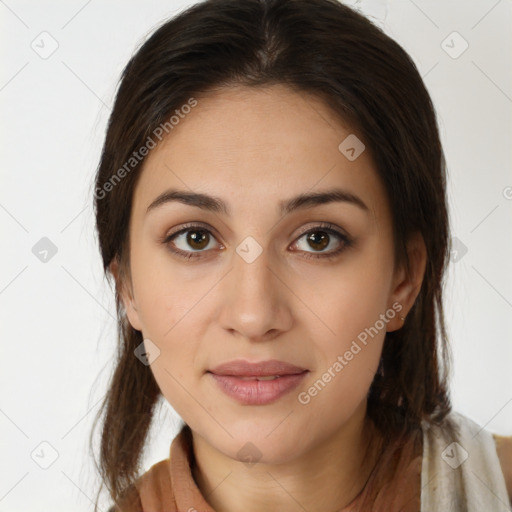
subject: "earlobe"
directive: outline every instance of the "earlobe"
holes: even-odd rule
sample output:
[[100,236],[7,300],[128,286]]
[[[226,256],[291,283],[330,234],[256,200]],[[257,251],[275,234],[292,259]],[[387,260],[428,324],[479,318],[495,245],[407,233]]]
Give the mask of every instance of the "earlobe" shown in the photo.
[[[404,266],[400,267],[397,271],[394,278],[392,290],[390,297],[390,304],[399,303],[402,307],[398,314],[393,320],[389,322],[387,331],[390,332],[400,329],[406,321],[405,318],[412,307],[420,291],[425,273],[427,254],[425,243],[421,233],[415,232],[409,239],[407,243],[407,248],[409,260],[409,274]],[[404,321],[400,320],[404,317]]]
[[109,269],[114,278],[119,296],[121,300],[129,322],[134,329],[140,331],[142,330],[142,325],[139,316],[135,301],[131,292],[131,287],[125,282],[126,280],[125,276],[121,274],[117,257],[112,260],[109,266]]

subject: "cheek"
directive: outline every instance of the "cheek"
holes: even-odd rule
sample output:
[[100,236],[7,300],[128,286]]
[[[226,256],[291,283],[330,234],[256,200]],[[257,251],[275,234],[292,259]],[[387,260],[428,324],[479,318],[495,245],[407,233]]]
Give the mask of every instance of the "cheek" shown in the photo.
[[[392,269],[388,258],[381,253],[381,257],[372,256],[371,251],[366,251],[348,259],[346,264],[324,268],[312,269],[308,274],[308,279],[297,281],[297,295],[308,298],[304,302],[308,309],[302,317],[311,330],[312,337],[321,347],[322,351],[332,359],[333,355],[348,349],[352,340],[366,329],[372,327],[386,310],[388,303]],[[379,322],[378,328],[384,336],[386,329]],[[324,361],[324,364],[329,364],[333,361]]]
[[210,278],[198,279],[196,271],[172,260],[170,255],[162,248],[151,245],[149,241],[145,241],[133,249],[132,264],[133,281],[138,313],[145,337],[161,340],[165,343],[179,337],[180,325],[183,321],[190,322],[190,318],[194,316],[200,308],[201,297],[208,291]]
[[[366,395],[378,366],[386,331],[387,323],[394,318],[395,311],[387,309],[388,294],[391,275],[390,259],[380,252],[380,257],[374,257],[368,251],[359,258],[354,258],[349,264],[328,270],[323,269],[312,274],[310,282],[316,282],[316,293],[309,292],[307,296],[311,297],[307,305],[311,311],[317,312],[318,317],[308,314],[310,320],[306,322],[311,338],[315,343],[318,357],[315,371],[303,389],[304,393],[298,403],[305,405],[315,402],[317,408],[328,411],[335,403],[339,419],[355,408]],[[304,288],[300,293],[304,294],[308,291]]]
[[202,371],[197,362],[198,347],[203,327],[200,319],[204,317],[207,300],[201,300],[216,281],[211,273],[203,279],[191,278],[191,272],[176,263],[172,264],[168,255],[163,251],[137,249],[133,251],[132,262],[132,273],[138,313],[142,326],[143,339],[148,339],[158,347],[158,355],[149,366],[164,397],[177,413],[188,420],[197,412],[195,407],[191,407],[191,395],[196,395],[193,379]]
[[327,430],[334,425],[344,424],[350,418],[356,409],[366,397],[378,367],[386,332],[386,324],[382,319],[382,314],[386,315],[386,310],[382,308],[382,300],[380,294],[356,293],[347,296],[352,300],[346,302],[346,307],[339,307],[341,300],[326,318],[335,333],[315,338],[318,365],[310,378],[305,384],[297,398],[298,402],[305,407],[304,411],[314,411],[314,416],[325,414],[321,420],[322,428]]
[[181,417],[186,419],[187,422],[194,418],[197,411],[192,397],[197,395],[194,385],[191,379],[194,355],[190,347],[187,347],[183,344],[171,342],[161,346],[160,356],[152,363],[150,368],[157,383],[164,397],[171,406]]

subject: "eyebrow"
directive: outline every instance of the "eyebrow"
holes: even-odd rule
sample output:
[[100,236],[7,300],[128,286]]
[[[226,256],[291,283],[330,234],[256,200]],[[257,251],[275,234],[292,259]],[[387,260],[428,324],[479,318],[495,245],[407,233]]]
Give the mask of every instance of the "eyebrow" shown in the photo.
[[[279,209],[281,215],[287,215],[294,211],[306,209],[321,205],[337,202],[343,202],[351,204],[358,207],[364,211],[369,212],[369,209],[362,199],[347,190],[336,188],[324,191],[309,193],[305,193],[280,202]],[[218,197],[208,195],[201,193],[170,189],[161,194],[147,207],[146,214],[165,204],[172,202],[178,202],[200,208],[204,210],[231,216],[229,207],[223,200]]]

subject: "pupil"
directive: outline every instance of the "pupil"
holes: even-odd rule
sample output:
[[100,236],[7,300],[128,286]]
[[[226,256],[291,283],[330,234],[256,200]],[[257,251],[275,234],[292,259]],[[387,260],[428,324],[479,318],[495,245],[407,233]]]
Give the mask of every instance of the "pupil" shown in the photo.
[[[308,238],[308,242],[313,242],[313,244],[320,244],[320,247],[312,247],[315,249],[321,250],[325,248],[328,244],[328,234],[322,231],[318,231],[320,232],[315,232],[310,234]],[[320,236],[316,235],[320,234]]]

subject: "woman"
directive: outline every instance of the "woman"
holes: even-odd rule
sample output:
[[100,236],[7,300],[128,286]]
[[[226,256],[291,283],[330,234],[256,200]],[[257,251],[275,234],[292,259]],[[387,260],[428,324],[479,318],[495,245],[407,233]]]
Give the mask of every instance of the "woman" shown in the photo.
[[[95,184],[97,227],[105,273],[115,278],[120,337],[118,362],[103,407],[100,471],[118,511],[342,510],[419,511],[507,510],[511,492],[511,438],[494,439],[490,433],[451,409],[448,388],[448,350],[442,306],[442,281],[449,253],[444,159],[433,105],[415,66],[404,50],[364,17],[334,0],[219,0],[199,3],[161,26],[136,53],[124,71],[111,116]],[[167,400],[185,422],[171,446],[170,456],[139,476],[138,467],[155,407],[161,398]]]

